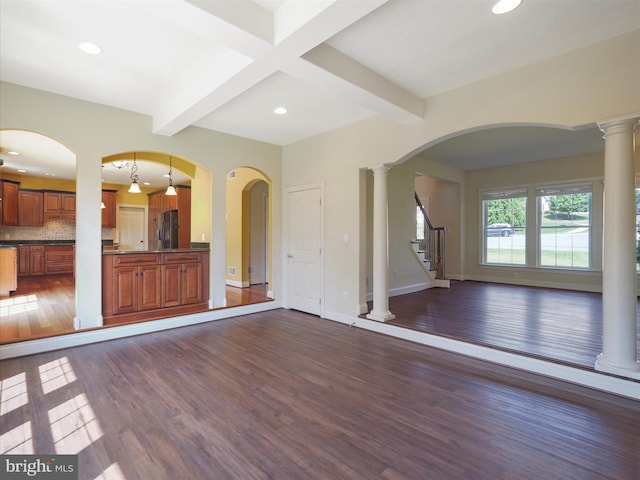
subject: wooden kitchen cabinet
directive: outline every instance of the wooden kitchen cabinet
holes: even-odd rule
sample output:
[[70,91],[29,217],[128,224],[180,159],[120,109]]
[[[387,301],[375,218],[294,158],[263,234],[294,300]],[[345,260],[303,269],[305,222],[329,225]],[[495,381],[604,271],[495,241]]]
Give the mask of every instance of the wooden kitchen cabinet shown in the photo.
[[18,205],[18,226],[43,226],[44,222],[43,205],[43,194],[41,191],[33,190],[24,190],[19,190]]
[[44,216],[45,220],[58,219],[73,221],[75,222],[76,206],[76,197],[75,193],[71,192],[44,191]]
[[30,247],[27,245],[22,245],[17,247],[17,269],[18,267],[17,276],[28,276],[30,273]]
[[[109,298],[114,315],[137,312],[162,307],[160,254],[126,254],[112,257],[113,262],[111,266],[112,272],[111,278],[112,282]],[[105,286],[103,283],[103,291]]]
[[44,250],[45,254],[45,275],[66,274],[70,274],[74,273],[74,245],[47,245]]
[[102,228],[116,228],[116,190],[102,190],[102,203],[104,206],[102,209],[102,220],[101,224]]
[[29,274],[32,276],[40,276],[45,274],[45,247],[41,245],[33,245],[29,247]]
[[9,226],[18,226],[18,201],[19,183],[6,180],[2,180],[0,183],[0,225]]
[[209,270],[209,252],[201,250],[170,253],[133,253],[103,252],[102,263],[102,302],[104,325],[110,325],[156,319],[208,310]]
[[203,296],[202,263],[202,257],[200,252],[187,252],[183,253],[177,253],[163,254],[164,258],[162,269],[163,289],[163,306],[173,306],[193,304],[202,302]]

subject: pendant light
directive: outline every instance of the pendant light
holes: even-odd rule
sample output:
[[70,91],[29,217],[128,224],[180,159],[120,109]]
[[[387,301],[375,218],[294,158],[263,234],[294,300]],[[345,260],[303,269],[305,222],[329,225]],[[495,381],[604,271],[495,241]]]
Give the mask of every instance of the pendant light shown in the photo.
[[169,185],[165,193],[165,195],[172,196],[178,195],[172,183],[172,158],[170,155],[170,161],[169,180]]
[[136,154],[134,151],[134,158],[132,167],[131,172],[131,179],[132,181],[130,186],[128,190],[129,193],[141,193],[141,190],[138,183],[138,177],[137,173],[138,167],[136,163]]

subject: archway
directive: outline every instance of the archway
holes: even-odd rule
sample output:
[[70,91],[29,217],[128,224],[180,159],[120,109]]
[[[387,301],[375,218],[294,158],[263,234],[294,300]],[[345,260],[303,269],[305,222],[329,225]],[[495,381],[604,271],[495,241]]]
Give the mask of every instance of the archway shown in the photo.
[[226,182],[227,221],[226,242],[226,283],[231,286],[244,288],[257,284],[266,285],[268,294],[272,296],[269,286],[271,282],[271,242],[272,234],[271,219],[272,215],[271,198],[272,181],[259,170],[249,167],[240,167],[228,172]]
[[35,132],[16,129],[3,129],[0,133],[0,146],[2,154],[1,184],[3,192],[3,209],[5,213],[0,224],[0,242],[16,248],[17,259],[17,289],[7,297],[0,299],[3,320],[0,333],[3,343],[27,340],[65,333],[73,333],[76,302],[74,247],[76,236],[75,203],[77,158],[76,153],[54,138]]

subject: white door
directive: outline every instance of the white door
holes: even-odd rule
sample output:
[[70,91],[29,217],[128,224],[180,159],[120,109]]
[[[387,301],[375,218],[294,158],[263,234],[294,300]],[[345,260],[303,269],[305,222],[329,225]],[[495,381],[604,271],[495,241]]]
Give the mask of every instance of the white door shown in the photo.
[[321,191],[319,187],[288,191],[288,252],[287,256],[288,274],[288,307],[317,315],[321,314],[322,283],[321,279],[322,275],[321,249],[322,245],[322,216]]
[[128,207],[120,206],[118,212],[118,218],[117,223],[119,234],[118,242],[120,250],[146,250],[145,237],[145,212],[144,208],[138,207]]

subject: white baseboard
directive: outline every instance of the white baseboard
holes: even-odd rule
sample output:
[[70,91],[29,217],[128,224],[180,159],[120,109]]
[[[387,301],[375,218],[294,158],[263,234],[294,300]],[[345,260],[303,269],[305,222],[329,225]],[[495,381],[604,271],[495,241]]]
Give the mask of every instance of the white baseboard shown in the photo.
[[599,293],[603,292],[601,286],[568,283],[562,282],[557,282],[541,281],[522,279],[504,278],[479,275],[467,275],[463,280],[515,285],[567,290]]
[[[429,282],[421,282],[421,283],[399,287],[389,289],[388,294],[389,297],[397,296],[406,294],[413,293],[427,289],[433,287],[433,284]],[[368,292],[366,297],[368,302],[373,300],[373,292]]]
[[231,280],[228,279],[225,281],[226,285],[241,288],[246,288],[250,286],[249,282],[247,280],[246,282]]

